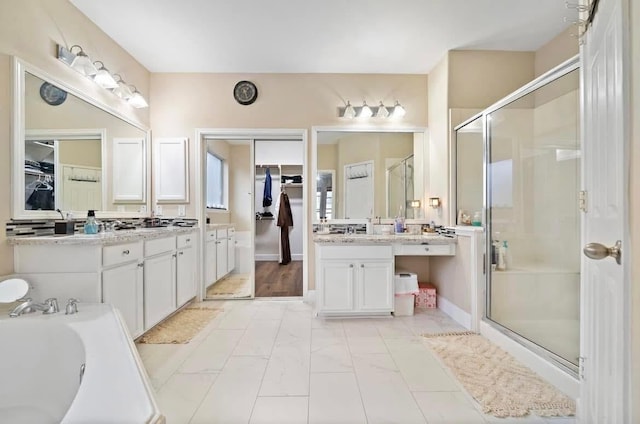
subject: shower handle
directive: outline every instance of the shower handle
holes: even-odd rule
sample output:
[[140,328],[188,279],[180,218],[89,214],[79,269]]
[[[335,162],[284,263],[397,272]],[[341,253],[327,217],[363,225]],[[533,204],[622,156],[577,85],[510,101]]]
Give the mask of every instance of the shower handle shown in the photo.
[[589,243],[584,247],[583,252],[586,256],[592,259],[600,260],[609,257],[613,257],[619,266],[621,263],[621,242],[619,239],[615,244],[615,245],[609,248],[599,243]]

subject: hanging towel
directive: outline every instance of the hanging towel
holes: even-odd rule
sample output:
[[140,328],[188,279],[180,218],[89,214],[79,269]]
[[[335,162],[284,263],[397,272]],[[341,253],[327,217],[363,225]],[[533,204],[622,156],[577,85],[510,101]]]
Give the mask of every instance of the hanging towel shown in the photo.
[[291,254],[289,236],[289,227],[293,225],[293,219],[288,196],[286,192],[281,192],[279,202],[277,225],[281,228],[282,259],[281,264],[287,264],[291,262]]
[[271,193],[272,185],[270,170],[268,167],[266,170],[265,176],[263,196],[263,201],[262,203],[263,207],[268,207],[272,205],[272,197]]

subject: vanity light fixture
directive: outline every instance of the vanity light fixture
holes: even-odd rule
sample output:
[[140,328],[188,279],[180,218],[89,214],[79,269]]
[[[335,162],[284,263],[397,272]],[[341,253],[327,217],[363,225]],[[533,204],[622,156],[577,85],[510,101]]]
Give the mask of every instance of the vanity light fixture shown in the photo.
[[[128,84],[117,74],[110,74],[103,62],[99,61],[93,62],[79,45],[74,45],[68,49],[62,45],[58,45],[58,59],[83,75],[91,78],[101,87],[111,91],[117,96],[128,102],[132,106],[138,108],[143,108],[148,107],[148,103],[141,94],[135,87]],[[78,51],[75,54],[73,51],[75,47]],[[99,68],[95,66],[99,64]]]
[[128,103],[134,107],[137,108],[144,108],[148,107],[148,104],[144,98],[134,85],[133,88],[132,96],[128,99]]
[[[88,56],[84,51],[80,45],[74,45],[68,49],[58,44],[58,58],[76,71],[85,76],[89,77],[97,74],[98,70]],[[77,53],[73,52],[74,48],[77,48]]]
[[122,78],[119,74],[114,74],[114,78],[117,77],[116,84],[118,85],[111,91],[116,95],[121,98],[125,100],[129,100],[133,95],[133,93],[130,88]]
[[393,110],[393,117],[396,118],[400,118],[406,115],[406,111],[399,103],[397,99],[396,101]]
[[421,206],[421,201],[419,200],[411,200],[410,203],[410,207],[413,208],[420,208]]
[[338,107],[338,116],[348,119],[361,118],[365,119],[372,118],[378,119],[399,118],[403,117],[406,113],[404,108],[396,101],[394,107],[386,107],[381,100],[378,107],[370,107],[365,100],[362,106],[352,106],[350,102],[347,99],[346,107]]
[[113,89],[118,87],[118,83],[114,78],[104,66],[104,64],[100,61],[95,61],[94,65],[100,65],[96,66],[97,72],[93,77],[95,82],[102,87],[106,89]]
[[375,115],[376,118],[381,118],[383,119],[388,117],[389,116],[389,112],[387,108],[384,105],[382,101],[380,101],[380,104],[377,111]]
[[348,100],[345,108],[344,109],[343,115],[342,115],[344,118],[351,119],[355,118],[356,114],[356,112],[354,108],[350,103]]
[[429,198],[429,205],[433,208],[439,208],[441,205],[440,198],[438,197],[431,197],[433,198]]
[[363,118],[370,118],[372,115],[373,117],[373,112],[369,106],[367,105],[366,101],[363,101],[363,105],[361,108],[360,113],[358,116],[358,117]]

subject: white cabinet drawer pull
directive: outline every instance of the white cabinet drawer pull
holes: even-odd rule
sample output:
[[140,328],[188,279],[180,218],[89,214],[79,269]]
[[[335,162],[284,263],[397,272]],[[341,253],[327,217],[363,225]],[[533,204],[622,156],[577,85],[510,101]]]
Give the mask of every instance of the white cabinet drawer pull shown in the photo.
[[122,254],[125,255],[129,255],[130,253],[131,252],[127,249],[125,250],[123,250]]

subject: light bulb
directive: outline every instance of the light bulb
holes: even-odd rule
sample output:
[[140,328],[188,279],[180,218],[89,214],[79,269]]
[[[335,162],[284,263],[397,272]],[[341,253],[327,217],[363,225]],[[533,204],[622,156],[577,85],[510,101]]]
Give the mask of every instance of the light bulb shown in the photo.
[[74,47],[78,47],[81,50],[75,54],[75,58],[73,60],[70,65],[73,69],[85,76],[91,76],[96,75],[98,71],[91,60],[84,52],[80,46],[76,45],[71,47],[70,52]]
[[371,109],[366,103],[366,101],[363,101],[363,105],[361,109],[359,117],[364,118],[368,118],[372,116],[373,114],[372,110]]
[[396,101],[393,112],[393,117],[395,118],[399,118],[405,116],[406,112],[404,108],[400,105],[398,101],[396,99]]
[[381,101],[376,114],[376,118],[386,118],[389,116],[389,112],[382,102],[383,101]]
[[134,89],[131,98],[128,99],[128,103],[132,106],[136,108],[144,108],[148,107],[148,104],[144,98],[138,90],[134,87]]
[[118,87],[118,83],[104,66],[103,62],[97,61],[93,63],[94,65],[99,63],[100,65],[97,72],[93,77],[95,82],[102,87],[106,89],[112,89]]
[[355,118],[356,114],[355,110],[348,100],[343,115],[344,118],[351,119]]

